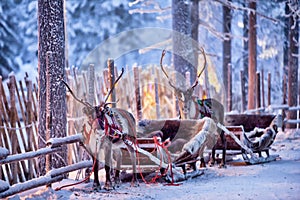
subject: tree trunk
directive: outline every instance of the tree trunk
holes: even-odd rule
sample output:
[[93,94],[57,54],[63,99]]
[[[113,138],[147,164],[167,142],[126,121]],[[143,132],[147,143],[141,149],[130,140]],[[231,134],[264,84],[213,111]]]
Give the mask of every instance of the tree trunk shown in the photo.
[[[64,23],[64,0],[38,0],[38,68],[39,96],[38,100],[39,104],[39,123],[38,128],[39,140],[38,138],[39,148],[45,147],[46,135],[46,104],[47,106],[46,88],[50,87],[51,98],[49,98],[51,102],[50,115],[51,134],[50,137],[62,137],[66,136],[66,126],[67,122],[66,117],[66,91],[64,86],[60,82],[60,78],[65,78],[65,46]],[[66,165],[67,157],[67,152],[65,148],[64,151],[54,154],[51,159],[51,168],[58,168]],[[45,168],[45,156],[41,156],[39,159],[39,175],[43,175],[46,173]],[[47,65],[46,58],[47,56],[46,52],[52,52],[48,65],[51,74],[46,74]],[[46,76],[52,76],[49,85],[46,84]]]
[[197,76],[198,60],[198,40],[199,16],[199,0],[192,0],[191,11],[191,36],[193,40],[193,44],[194,64],[193,62],[194,67],[191,68],[190,73],[190,83],[192,84],[195,80]]
[[[172,19],[173,37],[172,35],[173,43],[173,61],[175,69],[178,72],[176,76],[176,80],[178,84],[183,84],[182,79],[188,71],[191,73],[191,69],[195,68],[194,61],[194,57],[192,45],[191,34],[191,19],[190,15],[191,15],[189,2],[184,0],[172,0]],[[191,82],[193,82],[193,78],[191,78]]]
[[[247,101],[246,94],[247,96],[248,90],[248,53],[248,39],[247,41],[249,31],[248,27],[249,20],[248,11],[245,10],[243,13],[243,22],[244,26],[243,31],[243,37],[245,38],[243,41],[243,62],[244,80],[244,85],[245,83],[244,90],[245,88],[244,92],[246,95],[244,96],[242,96],[242,101],[245,102],[244,106],[242,109],[243,111],[246,110]],[[247,0],[244,0],[243,6],[245,7],[247,6],[246,4]]]
[[226,109],[227,107],[227,111],[229,111],[233,108],[231,108],[232,103],[230,98],[232,95],[231,86],[227,83],[232,83],[227,79],[229,79],[228,68],[231,67],[231,35],[230,37],[231,31],[231,17],[232,19],[230,8],[224,5],[223,6],[223,31],[225,36],[225,40],[223,42],[223,82],[225,89],[227,92],[226,96],[227,104]]
[[[287,77],[288,75],[288,59],[289,43],[289,17],[285,17],[284,20],[284,35],[285,41],[284,39],[283,54],[283,72]],[[286,1],[285,6],[285,16],[289,16],[289,12],[288,1]]]
[[249,7],[251,10],[249,17],[249,55],[248,60],[249,64],[248,69],[249,82],[248,87],[248,109],[254,109],[256,105],[255,98],[256,78],[256,48],[257,44],[256,37],[256,1],[252,1],[249,3]]
[[[293,9],[291,10],[289,23],[290,23],[289,28],[289,42],[290,46],[289,48],[288,65],[289,69],[288,74],[288,105],[291,106],[296,106],[297,104],[298,88],[298,57],[299,49],[298,51],[299,46],[296,44],[299,44],[299,24],[298,20],[299,18],[297,14],[293,12],[299,8],[299,4],[297,0],[291,0],[290,5]],[[289,111],[287,115],[288,120],[289,119],[297,119],[297,111]],[[297,124],[289,124],[288,123],[287,128],[296,128]]]

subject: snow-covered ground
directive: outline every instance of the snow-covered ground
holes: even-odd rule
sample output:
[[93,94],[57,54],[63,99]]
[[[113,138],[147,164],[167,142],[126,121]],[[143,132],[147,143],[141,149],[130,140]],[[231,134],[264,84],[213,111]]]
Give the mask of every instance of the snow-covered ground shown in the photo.
[[[216,167],[207,168],[202,176],[183,182],[178,186],[165,186],[164,182],[153,184],[146,184],[140,181],[140,187],[130,187],[130,182],[122,183],[120,187],[110,191],[101,190],[96,192],[92,190],[92,182],[82,184],[68,188],[64,188],[59,191],[54,191],[55,188],[74,181],[70,179],[59,182],[52,185],[52,189],[46,189],[43,187],[21,193],[12,197],[14,199],[31,199],[33,200],[56,199],[116,199],[120,200],[127,199],[185,199],[189,200],[196,199],[272,199],[300,199],[300,130],[288,130],[284,132],[279,132],[272,147],[271,154],[279,154],[280,158],[276,161],[268,163],[255,165],[245,165],[242,159],[236,158],[233,162],[229,162],[226,169],[220,169]],[[101,172],[101,180],[103,186],[104,176],[103,169]]]

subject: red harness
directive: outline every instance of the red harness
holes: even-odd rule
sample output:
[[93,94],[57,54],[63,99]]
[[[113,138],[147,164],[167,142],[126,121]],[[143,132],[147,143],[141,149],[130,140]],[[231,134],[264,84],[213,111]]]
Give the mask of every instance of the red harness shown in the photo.
[[104,117],[104,131],[106,136],[108,136],[110,140],[114,143],[118,140],[122,138],[123,134],[121,126],[118,124],[113,114],[109,115],[110,114],[105,114]]

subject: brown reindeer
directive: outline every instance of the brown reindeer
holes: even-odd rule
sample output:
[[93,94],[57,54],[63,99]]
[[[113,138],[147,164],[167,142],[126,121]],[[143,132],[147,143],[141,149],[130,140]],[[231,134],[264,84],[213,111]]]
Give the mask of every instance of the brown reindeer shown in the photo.
[[93,106],[88,103],[78,99],[73,93],[66,82],[62,81],[66,86],[74,98],[85,106],[83,112],[88,116],[89,120],[90,130],[87,130],[86,124],[83,127],[83,135],[84,137],[83,144],[92,157],[95,165],[94,168],[94,187],[100,187],[98,176],[98,162],[104,157],[105,163],[104,161],[105,166],[106,178],[104,189],[108,190],[113,189],[110,175],[112,163],[112,152],[113,150],[116,157],[117,166],[115,172],[115,183],[118,184],[120,180],[119,178],[122,154],[119,146],[124,143],[129,152],[132,162],[133,176],[131,184],[133,186],[138,185],[136,173],[136,155],[134,149],[134,145],[136,142],[136,123],[132,114],[125,110],[117,108],[111,108],[107,105],[112,104],[106,102],[114,87],[123,74],[124,70],[123,68],[119,77],[115,81],[106,98],[99,106]]
[[[184,89],[175,86],[172,82],[164,68],[162,63],[165,53],[165,49],[162,53],[160,63],[161,69],[165,75],[168,79],[170,85],[174,90],[175,95],[177,98],[179,103],[180,119],[201,119],[205,117],[209,117],[213,119],[217,123],[223,124],[224,118],[224,108],[222,104],[218,101],[212,98],[206,99],[201,99],[198,97],[193,95],[194,89],[198,84],[198,79],[204,70],[207,64],[205,52],[203,48],[200,49],[204,57],[204,66],[200,73],[197,76],[196,80],[190,88]],[[226,141],[225,136],[222,130],[218,129],[223,145],[222,162],[220,166],[225,166],[226,145]],[[215,162],[215,147],[212,150],[212,158],[210,162],[212,166]],[[201,165],[205,167],[205,162]],[[200,159],[203,160],[205,159]]]

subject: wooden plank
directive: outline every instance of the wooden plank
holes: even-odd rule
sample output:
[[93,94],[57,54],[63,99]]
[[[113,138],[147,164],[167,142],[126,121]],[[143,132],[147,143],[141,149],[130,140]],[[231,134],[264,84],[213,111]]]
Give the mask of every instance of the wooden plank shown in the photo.
[[228,126],[237,126],[241,125],[243,126],[245,131],[247,132],[251,131],[256,127],[261,128],[265,128],[269,126],[272,121],[275,117],[275,115],[271,114],[260,114],[262,115],[256,114],[226,114],[225,117],[225,125]]

